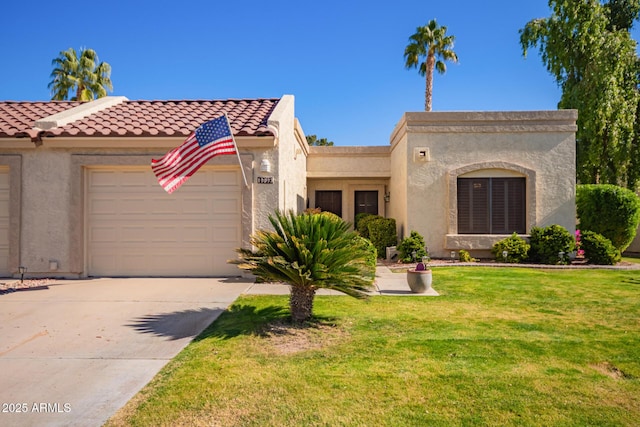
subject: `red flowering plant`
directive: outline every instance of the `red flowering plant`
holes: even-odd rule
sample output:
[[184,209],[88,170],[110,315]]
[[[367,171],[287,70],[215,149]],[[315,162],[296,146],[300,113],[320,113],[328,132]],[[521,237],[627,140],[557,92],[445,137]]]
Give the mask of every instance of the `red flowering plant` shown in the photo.
[[585,251],[582,249],[581,244],[581,232],[578,228],[575,232],[576,250],[576,254],[578,258],[583,258],[584,256]]

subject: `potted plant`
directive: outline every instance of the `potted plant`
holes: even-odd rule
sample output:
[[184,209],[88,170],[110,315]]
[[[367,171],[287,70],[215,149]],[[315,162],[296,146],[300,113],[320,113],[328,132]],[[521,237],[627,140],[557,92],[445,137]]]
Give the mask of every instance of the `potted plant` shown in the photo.
[[417,264],[415,269],[409,269],[407,272],[407,281],[412,293],[424,293],[431,289],[432,279],[431,269],[429,267],[429,257],[427,256],[422,258],[422,261]]

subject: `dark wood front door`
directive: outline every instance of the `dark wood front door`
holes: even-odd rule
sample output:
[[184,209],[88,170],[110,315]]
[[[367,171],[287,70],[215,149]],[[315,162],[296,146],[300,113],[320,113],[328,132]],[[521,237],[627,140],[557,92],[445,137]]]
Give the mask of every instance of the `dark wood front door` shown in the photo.
[[378,191],[355,191],[355,200],[354,215],[361,213],[367,213],[377,215],[378,213]]

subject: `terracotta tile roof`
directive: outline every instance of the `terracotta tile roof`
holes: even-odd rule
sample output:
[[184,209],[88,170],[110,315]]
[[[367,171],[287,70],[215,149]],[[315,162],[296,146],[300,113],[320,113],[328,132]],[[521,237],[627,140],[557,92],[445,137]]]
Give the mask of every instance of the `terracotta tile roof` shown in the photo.
[[27,131],[33,128],[37,120],[66,110],[80,105],[80,102],[64,101],[35,102],[27,101],[5,101],[0,103],[0,137],[6,137],[27,136]]
[[[267,125],[267,121],[280,99],[244,99],[235,100],[125,101],[65,125],[47,130],[45,136],[83,137],[152,136],[160,137],[177,136],[187,136],[201,124],[223,113],[227,114],[235,136],[259,136],[274,135]],[[80,104],[59,102],[0,102],[0,137],[26,136],[37,120]]]

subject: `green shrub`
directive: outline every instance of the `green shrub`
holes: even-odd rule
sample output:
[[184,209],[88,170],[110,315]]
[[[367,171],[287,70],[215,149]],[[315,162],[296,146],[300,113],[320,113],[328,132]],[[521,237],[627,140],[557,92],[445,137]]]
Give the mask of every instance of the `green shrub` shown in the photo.
[[[377,260],[377,251],[375,247],[371,241],[358,235],[354,237],[353,243],[356,249],[356,252],[363,251],[367,254],[366,259],[366,265],[375,272]],[[376,279],[374,274],[371,279],[371,284]]]
[[[428,255],[425,248],[424,237],[415,231],[411,231],[410,236],[403,238],[397,248],[400,254],[400,261],[406,263],[413,262],[419,260]],[[416,254],[414,259],[413,252],[417,253]]]
[[[515,232],[509,237],[501,240],[494,244],[491,251],[496,260],[509,263],[521,263],[527,259],[530,246],[524,239],[520,237]],[[507,250],[507,257],[505,261],[502,253]]]
[[359,233],[362,237],[369,239],[370,238],[369,233],[369,223],[378,219],[382,219],[382,217],[378,215],[368,214],[358,214],[355,219],[356,221],[355,228]]
[[[544,228],[538,227],[532,227],[530,234],[530,242],[529,259],[534,262],[545,264],[565,264],[569,263],[569,255],[575,248],[575,241],[573,236],[562,226],[555,224]],[[562,251],[562,259],[559,258]]]
[[467,263],[472,262],[476,262],[479,261],[475,258],[471,257],[471,256],[468,251],[464,250],[459,250],[459,252],[458,253],[460,262],[465,262]]
[[354,222],[354,229],[358,231],[359,231],[359,226],[360,220],[368,216],[369,216],[373,215],[369,213],[359,213],[355,215]]
[[613,185],[605,184],[577,185],[576,202],[578,219],[582,230],[590,230],[607,238],[621,252],[625,250],[633,240],[636,234],[640,220],[640,198],[630,190]]
[[[386,247],[395,246],[397,245],[397,240],[396,221],[392,218],[383,218],[379,217],[367,222],[369,239],[375,247],[379,256],[383,257],[386,252]],[[367,221],[369,217],[366,217],[360,222]]]
[[613,265],[620,261],[621,257],[619,250],[615,248],[609,239],[595,232],[587,230],[588,231],[582,231],[581,238],[581,247],[584,251],[585,256],[590,264],[605,265]]

